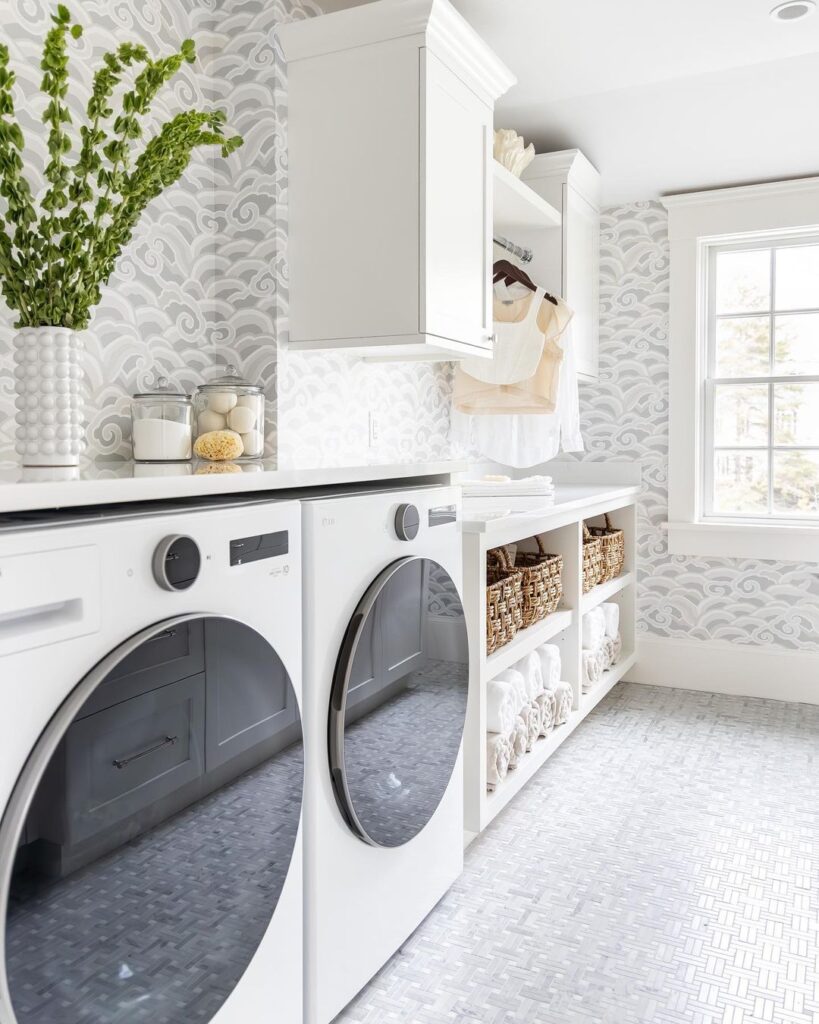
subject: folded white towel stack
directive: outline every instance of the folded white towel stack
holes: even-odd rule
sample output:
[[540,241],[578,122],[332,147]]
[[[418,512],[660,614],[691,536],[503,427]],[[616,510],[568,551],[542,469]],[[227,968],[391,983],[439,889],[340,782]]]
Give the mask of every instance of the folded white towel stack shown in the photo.
[[561,671],[561,657],[559,645],[551,644],[543,644],[535,650],[541,664],[541,671],[544,687],[549,690],[553,690],[560,681]]
[[619,628],[620,608],[618,604],[614,602],[607,602],[600,605],[600,609],[603,613],[605,626],[605,634],[608,638],[613,639],[619,635]]
[[487,685],[487,706],[486,711],[487,717],[486,724],[487,732],[508,735],[514,727],[518,709],[516,705],[517,701],[514,689],[507,683],[497,680],[491,680]]
[[554,493],[554,486],[551,477],[536,475],[515,480],[507,476],[491,476],[480,479],[462,481],[463,498],[509,496],[531,496],[548,495]]
[[532,652],[516,664],[515,668],[521,675],[525,682],[528,700],[532,701],[545,690],[540,657],[537,652]]
[[514,709],[516,714],[529,702],[527,685],[521,672],[515,668],[511,668],[501,673],[497,676],[495,681],[506,685],[511,688],[514,695]]
[[486,750],[487,756],[487,787],[493,789],[504,780],[508,772],[511,753],[511,743],[506,735],[495,732],[488,732]]
[[582,616],[582,648],[588,650],[596,650],[602,642],[606,634],[606,621],[602,608],[596,607]]

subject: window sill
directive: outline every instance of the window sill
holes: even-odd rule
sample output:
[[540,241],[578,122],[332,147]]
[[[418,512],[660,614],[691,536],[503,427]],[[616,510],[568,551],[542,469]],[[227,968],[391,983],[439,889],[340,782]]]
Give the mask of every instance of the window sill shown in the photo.
[[802,523],[792,525],[728,522],[671,522],[667,524],[668,550],[671,555],[679,555],[819,563],[819,525],[807,526]]

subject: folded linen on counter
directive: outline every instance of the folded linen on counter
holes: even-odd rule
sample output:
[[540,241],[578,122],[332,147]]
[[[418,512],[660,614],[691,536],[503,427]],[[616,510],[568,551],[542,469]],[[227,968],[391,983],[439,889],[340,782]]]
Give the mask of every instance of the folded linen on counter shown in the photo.
[[601,679],[603,670],[598,650],[593,651],[584,649],[582,652],[582,688],[584,693],[587,692],[599,683]]
[[491,476],[478,479],[461,481],[463,499],[506,496],[529,496],[552,495],[554,491],[554,485],[551,476],[533,475],[525,478],[513,479],[507,476]]
[[555,494],[530,496],[524,495],[505,495],[499,496],[488,496],[472,498],[464,497],[463,502],[463,510],[467,518],[473,517],[480,518],[484,515],[496,515],[500,514],[511,515],[518,513],[536,512],[542,509],[554,507],[555,501]]
[[511,668],[498,674],[495,681],[502,683],[511,688],[514,696],[514,709],[516,715],[529,701],[528,690],[523,674],[515,668]]
[[552,644],[542,644],[535,651],[540,661],[543,686],[549,690],[553,690],[560,681],[561,671],[561,655],[559,646]]
[[619,634],[619,624],[620,608],[618,604],[614,602],[605,602],[599,606],[604,616],[605,630],[605,634],[608,638],[613,639]]
[[527,751],[528,739],[528,730],[526,725],[522,718],[518,716],[514,728],[509,737],[510,747],[510,753],[509,768],[512,769],[516,767]]
[[571,714],[573,701],[573,694],[571,685],[568,682],[560,681],[554,689],[555,701],[555,725],[560,725],[565,723]]
[[601,607],[596,607],[582,616],[582,623],[581,627],[582,639],[581,645],[584,650],[597,650],[605,637],[605,617]]
[[527,732],[527,751],[531,750],[540,734],[541,720],[541,715],[540,710],[536,704],[532,703],[527,705],[520,710],[519,717],[524,724]]
[[546,690],[537,697],[535,701],[540,710],[540,736],[546,737],[553,729],[555,722],[555,713],[556,703],[554,691]]
[[491,681],[487,684],[486,705],[486,724],[488,732],[508,735],[514,727],[518,709],[515,691],[509,684],[496,679]]
[[504,780],[508,772],[511,752],[511,743],[506,735],[494,732],[488,732],[486,736],[487,771],[487,787],[493,789]]
[[528,701],[532,701],[545,690],[540,658],[537,652],[533,651],[513,667],[522,675],[526,688]]

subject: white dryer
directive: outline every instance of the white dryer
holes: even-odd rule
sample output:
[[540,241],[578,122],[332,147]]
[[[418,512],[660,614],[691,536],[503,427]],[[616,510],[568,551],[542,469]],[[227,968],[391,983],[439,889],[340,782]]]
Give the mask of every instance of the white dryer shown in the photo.
[[310,499],[303,503],[305,575],[304,630],[305,828],[305,1018],[308,1024],[325,1024],[338,1014],[427,915],[459,875],[463,864],[462,740],[468,693],[468,643],[461,599],[461,547],[458,490],[447,486]]
[[257,1021],[302,1022],[302,805],[300,508],[297,502],[218,501],[0,517],[0,1019],[5,1024],[250,1024]]

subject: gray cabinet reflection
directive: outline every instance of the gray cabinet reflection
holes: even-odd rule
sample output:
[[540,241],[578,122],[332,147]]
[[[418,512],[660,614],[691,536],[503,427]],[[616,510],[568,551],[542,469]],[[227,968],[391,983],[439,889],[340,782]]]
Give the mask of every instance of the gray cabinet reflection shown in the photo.
[[390,566],[375,580],[358,605],[347,632],[334,676],[330,718],[330,755],[335,791],[343,815],[360,838],[376,846],[399,846],[413,838],[430,821],[446,790],[458,757],[464,724],[468,692],[468,644],[463,610],[455,584],[443,568],[429,559],[407,558]]
[[237,984],[253,956],[275,910],[291,860],[300,818],[303,766],[299,712],[290,679],[278,655],[258,633],[235,621],[206,617],[170,623],[122,659],[92,693],[63,736],[33,798],[16,857],[5,927],[7,980],[18,1024],[125,1024],[160,1020],[175,1024],[209,1021]]

